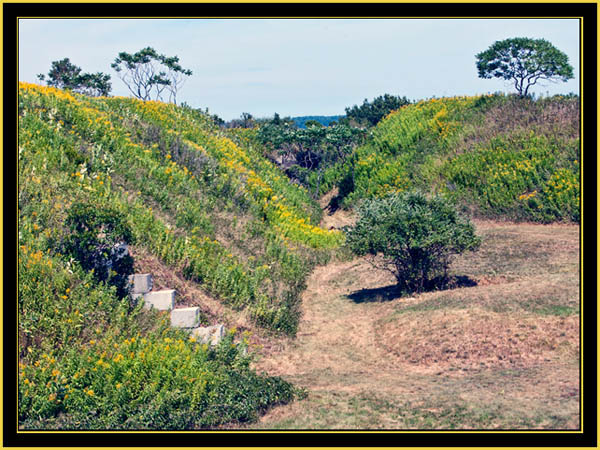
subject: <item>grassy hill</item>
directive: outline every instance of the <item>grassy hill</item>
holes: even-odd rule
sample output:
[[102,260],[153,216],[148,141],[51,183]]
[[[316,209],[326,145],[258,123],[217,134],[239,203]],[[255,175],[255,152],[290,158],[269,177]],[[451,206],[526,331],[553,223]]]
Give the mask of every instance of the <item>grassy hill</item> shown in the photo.
[[288,401],[295,395],[292,386],[278,378],[258,376],[249,367],[249,361],[234,330],[216,350],[200,344],[168,326],[168,316],[147,313],[88,272],[64,248],[70,233],[67,223],[86,223],[79,205],[89,205],[120,222],[119,226],[131,229],[131,247],[149,253],[229,307],[245,311],[256,325],[276,333],[295,334],[299,315],[299,295],[315,262],[327,260],[329,248],[339,245],[343,235],[317,227],[321,211],[305,190],[289,183],[283,173],[259,155],[245,130],[226,132],[216,128],[208,117],[193,110],[157,102],[144,102],[127,98],[90,98],[47,87],[19,83],[19,333],[20,340],[19,421],[25,428],[189,428],[253,419],[257,412],[275,403]]
[[391,113],[373,129],[369,141],[357,150],[354,158],[342,168],[332,168],[324,177],[331,187],[337,179],[345,205],[355,204],[359,199],[381,195],[390,190],[402,191],[415,188],[442,194],[451,198],[466,211],[475,216],[547,222],[558,221],[579,221],[580,123],[578,97],[557,96],[538,100],[500,95],[432,99],[405,106]]
[[[216,349],[199,343],[184,332],[170,327],[167,314],[143,310],[109,283],[99,282],[98,274],[85,270],[68,245],[75,229],[85,237],[85,224],[98,215],[111,219],[100,234],[125,229],[137,267],[152,266],[193,287],[193,291],[245,317],[266,341],[295,337],[299,327],[301,296],[316,265],[327,263],[345,241],[342,232],[320,228],[322,209],[305,188],[292,183],[279,168],[264,158],[254,129],[221,129],[203,112],[165,103],[124,98],[92,98],[42,86],[19,83],[19,154],[18,195],[19,232],[18,293],[19,321],[19,423],[25,429],[192,429],[253,421],[266,409],[295,399],[302,393],[284,379],[256,373],[247,354],[249,336],[233,328]],[[555,97],[536,101],[496,95],[470,98],[435,99],[408,105],[388,115],[372,130],[369,139],[345,163],[329,168],[323,177],[324,190],[339,184],[340,198],[348,208],[363,199],[394,190],[420,189],[444,194],[473,216],[510,218],[546,222],[579,220],[579,98]],[[343,308],[328,300],[326,304],[336,316]]]

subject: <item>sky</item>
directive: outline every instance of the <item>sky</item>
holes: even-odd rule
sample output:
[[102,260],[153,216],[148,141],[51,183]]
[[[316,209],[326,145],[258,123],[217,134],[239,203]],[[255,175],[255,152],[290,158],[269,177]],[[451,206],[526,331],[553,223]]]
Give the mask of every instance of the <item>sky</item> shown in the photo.
[[474,55],[485,50],[496,41],[514,37],[544,38],[565,53],[574,69],[574,79],[564,82],[548,82],[531,90],[537,95],[579,93],[580,70],[579,23],[578,19],[19,19],[19,81],[38,83],[37,74],[47,74],[52,62],[66,58],[86,72],[103,72],[111,75],[114,95],[130,96],[129,91],[110,66],[120,51],[134,53],[148,45],[168,56],[178,56],[183,67],[194,72],[178,93],[178,101],[230,120],[247,111],[255,117],[272,117],[276,111],[280,116],[343,115],[345,108],[387,93],[406,97],[411,100],[460,95],[473,95],[497,92],[514,92],[513,84],[503,80],[478,78]]

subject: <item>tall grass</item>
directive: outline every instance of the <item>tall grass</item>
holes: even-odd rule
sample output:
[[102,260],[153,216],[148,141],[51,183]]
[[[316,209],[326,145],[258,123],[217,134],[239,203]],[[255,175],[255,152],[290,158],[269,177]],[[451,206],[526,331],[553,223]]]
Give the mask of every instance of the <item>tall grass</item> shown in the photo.
[[[260,204],[264,199],[252,192],[247,173],[255,169],[255,177],[275,191],[280,182],[276,168],[266,166],[225,136],[216,136],[210,122],[196,112],[170,105],[156,105],[124,99],[93,99],[46,87],[21,84],[19,95],[19,242],[18,289],[20,358],[19,389],[19,421],[24,428],[110,429],[148,429],[208,427],[231,421],[253,420],[262,409],[294,398],[295,388],[278,378],[258,376],[250,368],[244,341],[235,344],[233,330],[217,349],[198,344],[181,331],[169,328],[168,315],[146,312],[117,295],[115,288],[98,282],[69,255],[62,254],[67,230],[64,224],[72,204],[82,203],[121,212],[132,232],[134,245],[142,246],[234,308],[247,308],[256,322],[267,329],[292,334],[297,327],[299,295],[309,269],[324,254],[314,247],[333,245],[335,234],[313,229],[310,204],[302,202],[305,195],[292,186],[282,190],[280,204],[306,224],[306,233],[288,236],[280,230],[285,220],[270,219]],[[235,243],[218,240],[212,216],[223,210],[245,213],[249,219],[247,233],[255,235],[259,250],[253,258],[235,248]],[[244,171],[231,170],[226,166],[232,161]],[[161,114],[151,120],[141,113],[149,108],[148,114]],[[267,199],[276,203],[275,193]]]
[[342,169],[345,173],[340,190],[345,194],[345,205],[351,205],[363,198],[383,195],[389,191],[402,191],[417,187],[448,196],[463,208],[475,215],[544,222],[559,221],[579,221],[580,142],[579,137],[579,98],[574,96],[558,96],[535,100],[513,96],[492,95],[488,96],[433,99],[406,106],[389,114],[372,132],[372,140],[357,150],[354,160]]
[[[139,242],[168,264],[180,267],[187,276],[201,284],[210,293],[237,308],[248,308],[257,322],[276,331],[293,334],[297,326],[299,295],[310,268],[328,253],[320,248],[335,247],[342,242],[343,234],[324,230],[315,225],[315,203],[304,190],[285,181],[285,176],[260,156],[247,136],[233,136],[242,146],[213,128],[211,121],[194,111],[160,103],[118,98],[92,99],[32,85],[22,85],[22,142],[27,144],[30,131],[36,127],[46,129],[50,140],[67,139],[70,143],[58,154],[76,186],[116,203],[125,213]],[[224,225],[235,238],[225,241],[217,238],[213,223],[224,212],[230,212],[229,217],[243,217],[246,225],[240,231],[232,221]],[[246,248],[244,241],[253,241],[252,249]]]

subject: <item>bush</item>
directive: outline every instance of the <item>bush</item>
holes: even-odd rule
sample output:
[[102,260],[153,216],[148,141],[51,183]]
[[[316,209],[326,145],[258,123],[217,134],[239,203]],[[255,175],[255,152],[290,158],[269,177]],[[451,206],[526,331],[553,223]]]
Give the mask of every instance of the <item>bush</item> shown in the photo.
[[365,201],[358,209],[359,219],[354,227],[346,230],[348,246],[358,255],[371,255],[370,261],[377,267],[388,270],[393,273],[397,280],[399,289],[412,292],[420,292],[435,280],[443,281],[447,279],[447,271],[452,255],[461,253],[467,250],[476,250],[480,244],[480,240],[475,234],[473,225],[466,219],[461,218],[451,204],[441,197],[428,198],[420,192],[408,192],[401,194],[395,193],[382,198]]
[[388,94],[385,94],[373,99],[372,103],[365,99],[362,105],[345,108],[347,118],[359,124],[374,127],[378,122],[392,111],[398,109],[403,106],[410,104],[410,101],[405,97],[396,96]]
[[65,223],[71,233],[64,240],[64,249],[76,259],[85,271],[93,271],[94,277],[98,282],[105,282],[116,287],[118,297],[125,297],[128,293],[128,276],[133,273],[133,259],[126,249],[125,244],[131,243],[133,236],[124,216],[120,212],[109,207],[101,207],[89,204],[76,203],[71,206]]

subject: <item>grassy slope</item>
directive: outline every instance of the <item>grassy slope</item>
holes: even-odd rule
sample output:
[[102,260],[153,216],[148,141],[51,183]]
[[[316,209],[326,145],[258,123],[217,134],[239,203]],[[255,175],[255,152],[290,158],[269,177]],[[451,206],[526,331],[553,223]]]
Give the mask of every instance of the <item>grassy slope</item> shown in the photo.
[[540,100],[520,99],[514,96],[493,95],[489,96],[433,99],[406,106],[388,115],[373,129],[371,138],[366,145],[358,149],[354,164],[347,166],[340,190],[345,197],[346,204],[351,204],[362,198],[382,195],[389,190],[403,190],[415,188],[441,193],[453,199],[465,210],[474,215],[543,222],[562,221],[579,221],[579,183],[580,161],[579,138],[579,99],[575,97],[554,97]]
[[[123,212],[134,232],[136,253],[169,267],[210,296],[248,315],[255,325],[294,336],[299,324],[300,294],[315,263],[327,261],[328,251],[341,243],[342,235],[317,228],[320,211],[305,191],[294,186],[256,151],[251,131],[226,132],[215,129],[207,117],[192,110],[154,102],[141,102],[124,98],[91,99],[33,85],[21,85],[19,109],[19,294],[21,361],[19,384],[21,422],[25,427],[98,428],[109,427],[150,428],[212,426],[223,422],[253,420],[259,410],[293,398],[293,387],[279,379],[258,377],[233,343],[233,333],[217,351],[200,346],[168,327],[167,318],[131,308],[57,250],[65,232],[63,222],[71,203],[78,201],[111,206]],[[417,187],[443,192],[476,214],[541,220],[577,220],[578,173],[577,102],[568,98],[527,104],[508,97],[430,101],[392,114],[377,127],[373,141],[357,152],[354,192],[345,192],[348,202],[394,189]],[[532,314],[573,315],[572,294],[559,295],[550,303],[542,291],[540,309]],[[360,395],[350,405],[360,428]],[[366,409],[390,406],[368,396]],[[503,124],[500,117],[519,117]],[[489,266],[495,275],[502,269]],[[497,175],[498,184],[487,183]]]
[[88,98],[45,87],[21,83],[19,95],[19,252],[20,420],[24,427],[111,428],[187,428],[255,418],[259,410],[294,397],[292,386],[278,379],[257,377],[248,367],[249,360],[232,343],[232,333],[217,351],[200,345],[168,326],[168,316],[145,313],[82,271],[70,257],[61,253],[65,219],[72,203],[79,202],[120,210],[133,232],[135,247],[154,256],[195,283],[207,293],[235,309],[246,310],[256,325],[282,333],[295,334],[298,318],[299,296],[311,267],[328,256],[326,248],[338,245],[343,236],[315,227],[320,211],[305,192],[289,184],[282,174],[253,150],[251,136],[222,134],[203,115],[191,110],[159,103],[120,98]]

